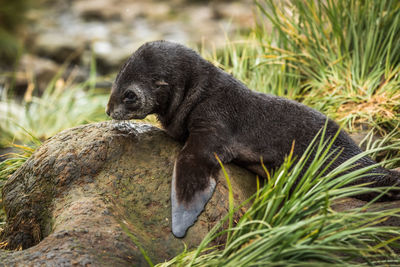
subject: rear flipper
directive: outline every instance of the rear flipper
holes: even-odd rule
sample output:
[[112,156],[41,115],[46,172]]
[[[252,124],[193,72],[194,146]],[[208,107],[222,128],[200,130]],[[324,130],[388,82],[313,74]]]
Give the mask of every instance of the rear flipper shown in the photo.
[[[373,188],[376,187],[396,187],[398,188],[391,189],[379,198],[377,201],[391,201],[400,200],[400,172],[394,170],[390,170],[379,167],[373,170],[374,175],[368,176],[357,180],[356,184],[367,183],[371,183],[366,186]],[[354,197],[365,201],[369,201],[381,195],[381,193],[377,192],[372,192]]]
[[388,170],[390,178],[389,177],[391,184],[388,186],[393,186],[398,187],[398,188],[391,190],[387,193],[387,195],[386,199],[392,201],[396,200],[400,200],[400,172],[396,170]]

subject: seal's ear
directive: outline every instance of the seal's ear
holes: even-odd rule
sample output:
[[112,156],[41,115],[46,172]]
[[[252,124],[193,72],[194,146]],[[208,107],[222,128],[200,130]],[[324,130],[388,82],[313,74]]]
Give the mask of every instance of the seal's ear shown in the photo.
[[203,210],[206,204],[211,197],[214,191],[216,184],[215,178],[208,177],[208,185],[205,189],[201,190],[195,190],[193,196],[188,200],[180,200],[178,196],[178,191],[182,190],[183,184],[178,189],[177,174],[177,164],[175,163],[173,176],[172,180],[171,191],[172,220],[172,230],[173,234],[177,237],[184,237],[188,228],[195,223],[199,215]]

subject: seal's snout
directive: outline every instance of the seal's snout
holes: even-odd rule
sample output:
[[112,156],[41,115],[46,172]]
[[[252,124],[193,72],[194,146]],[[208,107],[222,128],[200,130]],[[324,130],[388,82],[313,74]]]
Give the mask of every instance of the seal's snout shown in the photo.
[[111,111],[113,107],[111,106],[113,106],[111,102],[111,96],[110,99],[106,106],[106,107],[105,111],[108,116],[111,117]]

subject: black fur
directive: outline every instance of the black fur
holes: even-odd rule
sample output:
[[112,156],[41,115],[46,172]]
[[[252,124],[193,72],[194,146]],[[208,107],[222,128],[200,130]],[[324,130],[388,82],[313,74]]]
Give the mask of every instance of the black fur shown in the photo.
[[[264,177],[264,172],[260,167],[260,156],[268,168],[272,169],[282,164],[285,157],[289,152],[295,139],[294,154],[298,157],[303,153],[313,138],[326,122],[326,116],[319,112],[295,101],[251,91],[243,84],[227,73],[208,62],[192,50],[178,44],[164,41],[157,41],[144,44],[134,53],[122,68],[115,81],[107,108],[107,112],[113,119],[125,119],[142,118],[151,113],[155,113],[169,135],[186,143],[176,160],[174,179],[175,187],[172,194],[173,206],[173,224],[179,225],[180,221],[188,215],[191,219],[180,228],[173,233],[178,236],[183,236],[187,228],[193,223],[212,194],[214,178],[219,169],[214,153],[218,155],[223,163],[234,162]],[[344,149],[331,169],[353,156],[362,152],[344,131],[340,131],[333,147]],[[374,182],[371,186],[389,186],[397,184],[400,179],[400,174],[378,167],[370,172],[383,175],[371,175],[358,182]],[[339,129],[337,124],[329,119],[327,130],[328,137],[336,134]],[[371,158],[365,157],[358,161],[357,168],[376,164]],[[192,209],[195,193],[203,196],[201,205]],[[130,104],[126,97],[128,91],[134,92],[138,100]],[[384,199],[394,199],[398,196],[389,194]],[[375,195],[367,195],[360,198],[369,199]],[[179,215],[174,215],[174,205],[180,206],[175,209]]]

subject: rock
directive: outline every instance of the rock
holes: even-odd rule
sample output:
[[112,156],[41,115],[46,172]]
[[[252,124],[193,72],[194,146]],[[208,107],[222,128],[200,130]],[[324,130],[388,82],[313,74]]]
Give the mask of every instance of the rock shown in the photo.
[[230,19],[233,23],[240,25],[244,28],[252,28],[255,26],[254,11],[255,7],[253,8],[248,8],[251,3],[244,1],[234,1],[229,3],[225,3],[220,1],[214,1],[213,4],[213,8],[214,18],[221,19],[226,18]]
[[72,9],[80,16],[86,20],[100,20],[104,21],[111,20],[117,20],[121,19],[119,6],[115,4],[113,0],[94,0],[90,1],[74,1]]
[[81,0],[72,0],[70,1],[60,1],[41,10],[33,10],[31,17],[32,22],[29,29],[29,40],[35,40],[27,46],[29,51],[54,60],[58,63],[63,63],[72,57],[73,63],[80,64],[86,67],[90,66],[84,56],[94,52],[98,58],[97,70],[102,74],[117,71],[124,60],[138,47],[148,40],[165,39],[172,41],[212,48],[225,46],[227,36],[242,30],[246,30],[254,24],[252,14],[254,7],[251,0],[235,1],[183,1],[179,0],[169,1],[93,0],[89,1]]
[[119,68],[131,55],[138,47],[139,45],[135,46],[129,45],[122,47],[117,48],[109,42],[103,41],[93,41],[92,51],[95,53],[97,69],[99,73],[104,74],[110,73],[114,70]]
[[[88,69],[75,64],[69,64],[62,67],[54,61],[48,58],[41,57],[31,54],[23,54],[18,63],[18,67],[15,71],[15,77],[6,77],[3,82],[9,86],[13,83],[13,92],[18,99],[23,99],[27,102],[31,102],[33,94],[41,96],[51,83],[52,80],[58,75],[65,80],[77,82],[86,82],[89,75],[89,71]],[[2,110],[1,103],[0,105],[0,111]],[[0,113],[0,118],[2,117]]]
[[120,0],[93,0],[91,1],[79,0],[73,2],[72,10],[86,21],[94,20],[103,21],[121,21],[131,23],[134,19],[144,17],[151,19],[155,19],[164,20],[168,18],[172,9],[170,4],[164,2],[150,1],[146,2],[142,1]]
[[80,58],[85,46],[85,38],[70,38],[73,37],[62,32],[50,32],[41,34],[36,38],[34,46],[34,52],[43,57],[46,57],[54,60],[59,63],[64,63],[67,59],[72,60],[75,62],[79,62]]
[[60,69],[59,65],[50,59],[38,57],[34,55],[30,54],[24,54],[19,61],[18,68],[16,72],[16,76],[15,87],[17,88],[17,94],[21,96],[25,93],[28,87],[29,83],[35,83],[38,88],[41,94]]
[[[364,207],[368,202],[353,198],[344,198],[336,201],[332,204],[332,209],[339,212],[346,211],[350,211],[350,210]],[[391,202],[378,202],[371,205],[366,209],[362,209],[365,211],[382,211],[390,209],[397,209],[400,205],[400,201],[393,201]],[[393,216],[379,222],[379,226],[400,226],[400,218],[397,214],[397,216]]]
[[[375,133],[372,137],[370,136],[369,135],[369,131],[367,130],[363,130],[355,132],[354,132],[350,134],[350,136],[354,141],[357,144],[364,150],[366,150],[368,141],[369,140],[373,143],[379,140],[380,139],[382,139],[382,137],[376,134]],[[363,141],[368,137],[367,142]]]
[[[78,127],[64,131],[47,140],[8,180],[3,190],[3,201],[7,215],[8,221],[2,234],[3,246],[10,249],[22,248],[22,251],[10,251],[0,250],[0,266],[29,265],[48,265],[52,266],[67,265],[120,266],[143,266],[148,265],[139,249],[143,248],[154,264],[169,259],[184,250],[184,243],[190,248],[198,245],[207,232],[226,214],[228,207],[228,192],[225,179],[220,176],[215,193],[196,223],[188,232],[184,239],[177,239],[171,233],[170,202],[170,184],[174,160],[182,145],[174,141],[162,131],[151,126],[128,123],[103,122]],[[256,188],[254,175],[233,165],[228,165],[227,170],[230,176],[237,205],[252,195]]]

